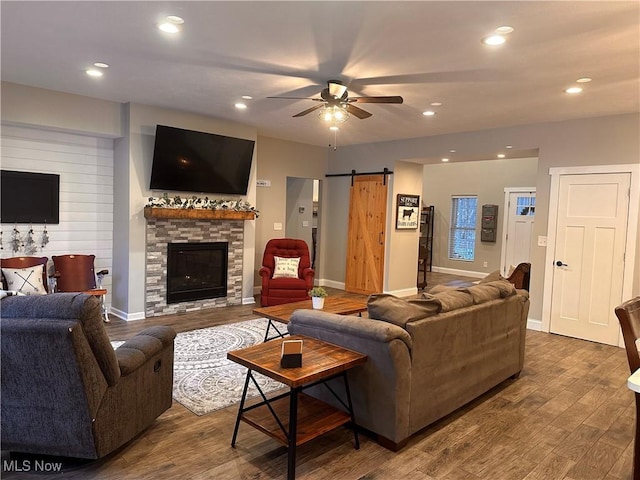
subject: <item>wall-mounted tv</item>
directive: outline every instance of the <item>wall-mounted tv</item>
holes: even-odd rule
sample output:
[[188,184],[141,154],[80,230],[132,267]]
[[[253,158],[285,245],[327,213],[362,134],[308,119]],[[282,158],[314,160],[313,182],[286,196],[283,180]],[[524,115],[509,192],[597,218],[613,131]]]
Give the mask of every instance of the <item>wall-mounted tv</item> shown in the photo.
[[60,176],[56,174],[49,174],[18,171],[0,170],[0,223],[59,224],[59,194]]
[[161,125],[157,124],[150,184],[151,190],[167,190],[202,193],[246,195],[247,191],[255,141]]

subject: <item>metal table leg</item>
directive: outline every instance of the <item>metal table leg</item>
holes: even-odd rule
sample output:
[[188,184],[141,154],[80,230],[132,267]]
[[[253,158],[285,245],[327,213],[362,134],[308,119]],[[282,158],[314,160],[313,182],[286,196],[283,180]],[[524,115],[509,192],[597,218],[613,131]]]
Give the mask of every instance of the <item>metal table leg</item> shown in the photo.
[[289,423],[288,448],[288,469],[287,480],[295,480],[296,454],[297,432],[297,407],[299,388],[293,388],[290,393]]

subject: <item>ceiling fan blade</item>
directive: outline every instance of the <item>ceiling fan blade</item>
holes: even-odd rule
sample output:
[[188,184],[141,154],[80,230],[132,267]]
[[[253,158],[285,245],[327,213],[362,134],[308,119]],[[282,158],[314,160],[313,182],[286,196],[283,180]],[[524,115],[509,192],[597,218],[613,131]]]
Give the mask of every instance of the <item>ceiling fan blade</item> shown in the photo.
[[349,100],[350,101],[361,103],[377,103],[398,104],[402,104],[404,99],[400,96],[372,96],[370,97],[350,97]]
[[308,114],[323,107],[325,105],[316,105],[301,112],[297,114],[293,115],[293,117],[300,117]]
[[360,119],[364,119],[369,117],[373,115],[372,114],[362,109],[351,104],[347,104],[346,107],[347,111],[351,114],[355,116]]

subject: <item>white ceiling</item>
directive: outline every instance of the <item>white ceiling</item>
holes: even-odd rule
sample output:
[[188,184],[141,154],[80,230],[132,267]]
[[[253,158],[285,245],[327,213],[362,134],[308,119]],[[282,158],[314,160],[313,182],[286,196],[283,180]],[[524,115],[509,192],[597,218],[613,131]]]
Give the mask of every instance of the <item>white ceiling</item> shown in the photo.
[[[404,105],[361,104],[373,116],[362,121],[352,116],[339,132],[338,144],[344,145],[433,135],[498,127],[640,111],[640,1],[546,1],[350,2],[165,2],[143,1],[107,2],[1,1],[1,79],[6,81],[122,102],[141,103],[192,112],[254,126],[260,134],[318,145],[333,143],[333,137],[315,113],[297,119],[291,116],[316,104],[309,100],[266,99],[270,96],[316,97],[329,79],[343,80],[352,95],[402,95]],[[166,14],[184,17],[184,31],[173,37],[158,31],[156,25]],[[481,38],[503,24],[515,28],[502,47],[486,47]],[[585,75],[593,79],[578,96],[569,96],[562,91]],[[95,80],[83,72],[96,61],[110,64],[103,77]],[[246,111],[233,108],[242,95],[252,95]],[[438,114],[427,118],[422,111],[433,108]],[[443,102],[441,107],[429,107],[431,102]]]

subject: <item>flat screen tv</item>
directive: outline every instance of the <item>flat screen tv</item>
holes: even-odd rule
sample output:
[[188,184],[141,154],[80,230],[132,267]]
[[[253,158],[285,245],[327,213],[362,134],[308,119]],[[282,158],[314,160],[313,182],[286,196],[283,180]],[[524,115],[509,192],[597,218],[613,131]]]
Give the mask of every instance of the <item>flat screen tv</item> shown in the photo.
[[156,132],[150,186],[151,190],[169,190],[187,192],[242,195],[246,195],[253,155],[254,141],[161,125],[157,125]]
[[59,224],[59,194],[60,176],[56,174],[49,174],[18,171],[0,170],[0,223]]

